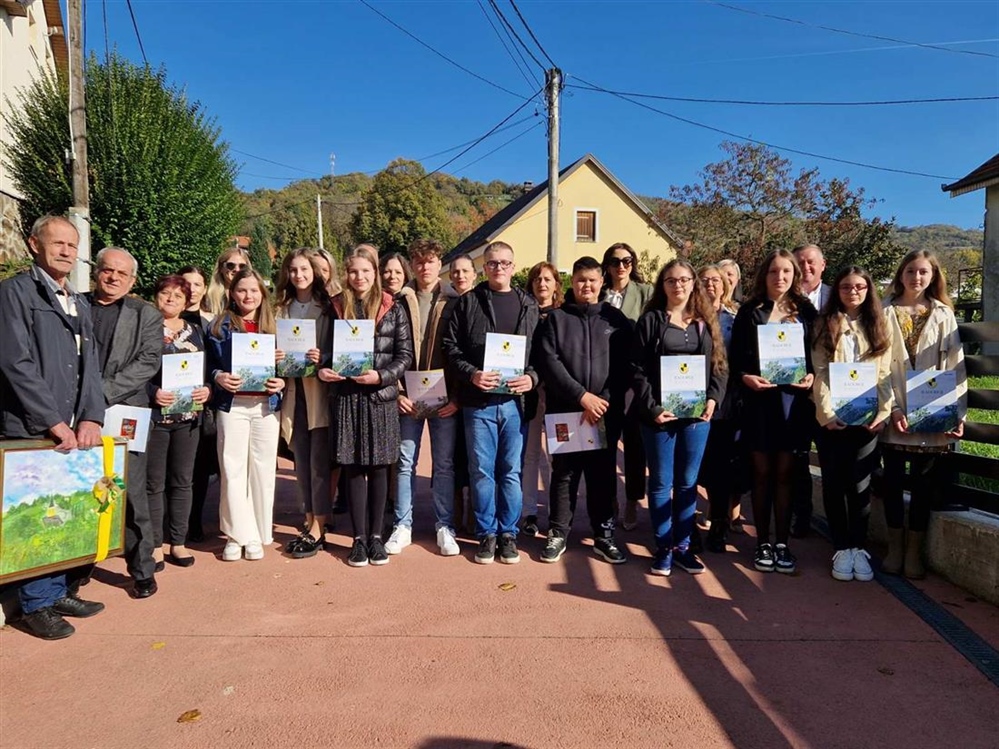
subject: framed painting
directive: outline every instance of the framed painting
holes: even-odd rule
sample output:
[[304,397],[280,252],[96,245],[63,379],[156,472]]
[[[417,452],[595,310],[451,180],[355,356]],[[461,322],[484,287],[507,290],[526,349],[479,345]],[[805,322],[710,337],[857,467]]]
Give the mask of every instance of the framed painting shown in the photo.
[[56,572],[122,554],[124,545],[125,494],[122,479],[126,476],[127,440],[116,439],[104,447],[65,453],[54,451],[52,441],[26,440],[0,441],[0,494],[2,498],[2,515],[0,519],[0,584]]

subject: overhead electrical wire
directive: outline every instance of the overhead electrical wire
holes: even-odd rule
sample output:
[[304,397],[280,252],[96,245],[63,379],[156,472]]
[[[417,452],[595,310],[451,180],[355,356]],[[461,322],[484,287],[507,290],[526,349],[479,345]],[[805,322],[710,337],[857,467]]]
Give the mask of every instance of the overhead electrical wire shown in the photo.
[[133,7],[131,0],[126,0],[127,6],[129,12],[141,55],[146,66],[149,64],[144,48]]
[[244,151],[230,147],[231,151],[257,160],[301,172],[311,176],[316,176],[318,173],[298,167],[280,162]]
[[487,84],[512,96],[523,99],[523,96],[478,74],[441,52],[400,25],[365,0],[359,0],[362,4],[387,22],[431,52],[462,71]]
[[[529,86],[540,86],[540,81],[535,77],[533,84],[527,73],[531,72],[524,62],[524,68],[514,55],[487,11],[481,0],[477,0],[477,4],[487,20],[507,54],[514,63],[519,72]],[[518,49],[517,52],[523,61],[523,56]]]
[[[989,101],[999,100],[999,96],[944,97],[934,98],[887,100],[850,101],[770,101],[700,98],[659,95],[620,91],[613,91],[613,93],[635,98],[683,102],[734,105],[788,107],[794,106],[839,107],[887,106],[896,105]],[[572,84],[567,84],[568,88],[608,93],[608,90]]]
[[937,179],[950,180],[956,179],[954,177],[932,174],[915,171],[875,165],[867,163],[830,156],[779,145],[748,136],[743,135],[674,114],[629,97],[625,95],[597,85],[576,76],[576,78],[596,91],[611,95],[637,106],[689,125],[724,135],[732,138],[765,146],[777,150],[848,165],[880,171]]
[[510,4],[513,8],[524,27],[543,55],[554,69],[558,67],[552,58],[541,44],[516,4],[515,0],[509,0]]
[[542,121],[538,121],[518,134],[506,141],[500,145],[472,161],[454,170],[455,175],[460,173],[466,169],[496,153],[545,123]]
[[522,49],[526,52],[542,71],[545,71],[545,67],[538,59],[531,50],[524,42],[499,8],[495,0],[487,0],[498,17],[504,25],[513,35]]
[[807,27],[816,28],[839,34],[882,41],[897,43],[952,53],[993,58],[999,58],[999,55],[971,50],[954,49],[930,43],[923,43],[886,36],[853,31],[809,22],[798,19],[780,16],[712,0],[701,0],[705,3],[733,11]]

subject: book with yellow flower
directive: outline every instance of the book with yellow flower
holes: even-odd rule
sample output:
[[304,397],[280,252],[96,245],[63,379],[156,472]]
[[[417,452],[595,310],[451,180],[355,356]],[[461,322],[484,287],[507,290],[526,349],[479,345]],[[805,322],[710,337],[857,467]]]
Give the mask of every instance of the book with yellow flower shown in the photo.
[[669,355],[660,357],[660,397],[663,408],[678,418],[699,418],[704,414],[706,407],[706,395],[707,377],[706,360],[704,355]]
[[804,329],[800,323],[772,323],[757,326],[760,375],[772,384],[779,385],[795,384],[806,378],[806,367]]
[[878,410],[877,377],[877,364],[873,362],[831,362],[829,366],[829,383],[832,406],[837,418],[848,425],[855,426],[870,424]]
[[506,383],[511,379],[524,375],[526,361],[527,341],[526,337],[521,335],[493,333],[487,333],[483,366],[483,371],[500,373],[501,381],[500,386],[489,391],[496,394],[505,394],[510,392]]
[[165,415],[194,413],[202,410],[202,405],[194,403],[192,398],[193,390],[204,385],[204,352],[185,352],[176,354],[165,354],[162,358],[162,367],[161,388],[174,394],[175,398],[173,404],[161,408],[161,413]]

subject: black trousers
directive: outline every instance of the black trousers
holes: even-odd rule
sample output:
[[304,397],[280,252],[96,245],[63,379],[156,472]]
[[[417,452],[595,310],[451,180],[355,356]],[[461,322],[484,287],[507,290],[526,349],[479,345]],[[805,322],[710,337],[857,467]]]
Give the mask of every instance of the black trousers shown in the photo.
[[214,421],[214,412],[210,415],[207,411],[204,415],[200,438],[194,464],[192,494],[192,502],[189,520],[189,527],[192,531],[203,532],[203,518],[205,502],[211,476],[220,472],[218,461],[217,442],[217,434]]
[[165,425],[155,424],[150,431],[148,444],[147,487],[154,548],[162,546],[165,536],[171,545],[183,545],[186,541],[192,505],[194,473],[198,448],[200,441],[200,426],[198,421]]
[[550,529],[565,537],[569,532],[575,512],[580,475],[585,477],[587,510],[594,537],[611,537],[614,530],[614,502],[616,491],[616,448],[598,450],[552,456],[552,470],[550,492]]
[[860,426],[851,426],[841,430],[830,430],[823,428],[817,435],[817,444],[821,471],[824,508],[835,550],[866,547],[870,510],[871,476],[878,462],[877,435]]
[[926,532],[931,511],[941,496],[945,478],[941,460],[946,452],[916,452],[903,450],[888,444],[883,444],[884,474],[883,500],[886,522],[889,528],[899,529],[904,527],[905,513],[903,494],[903,483],[907,461],[909,464],[910,484],[909,531]]
[[699,482],[706,490],[709,503],[709,515],[713,529],[716,522],[724,528],[728,525],[732,495],[741,484],[740,473],[743,469],[739,458],[738,447],[736,440],[737,426],[735,421],[730,419],[714,419],[711,423],[707,444],[700,468]]
[[370,466],[356,465],[343,465],[342,473],[346,480],[347,498],[355,538],[367,539],[371,535],[380,535],[382,531],[389,487],[389,465]]
[[646,459],[645,452],[636,405],[633,403],[625,418],[622,437],[623,441],[624,459],[625,487],[626,500],[630,502],[638,502],[646,496]]

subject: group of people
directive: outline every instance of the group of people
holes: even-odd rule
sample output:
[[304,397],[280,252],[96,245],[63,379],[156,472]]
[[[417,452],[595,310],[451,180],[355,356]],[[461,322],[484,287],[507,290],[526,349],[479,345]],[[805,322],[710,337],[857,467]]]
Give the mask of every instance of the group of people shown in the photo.
[[[501,241],[484,248],[481,283],[470,256],[450,258],[449,281],[442,280],[445,247],[433,240],[417,240],[403,257],[362,243],[345,255],[342,277],[328,252],[303,247],[285,255],[273,291],[240,248],[223,252],[210,276],[192,265],[155,280],[153,306],[131,295],[140,268],[126,250],[106,247],[94,259],[94,292],[79,295],[67,282],[77,257],[77,231],[65,217],[47,216],[35,223],[28,242],[35,261],[30,271],[0,284],[0,310],[9,333],[0,344],[0,438],[52,438],[60,451],[97,446],[106,408],[122,403],[152,409],[147,449],[128,454],[125,555],[136,599],[154,595],[164,565],[193,566],[188,540],[203,540],[202,515],[208,476],[219,473],[223,561],[260,560],[271,543],[277,456],[282,438],[292,455],[304,527],[283,549],[291,558],[309,558],[324,549],[335,501],[346,505],[352,527],[349,566],[383,565],[412,543],[416,468],[425,425],[429,430],[436,542],[442,556],[459,555],[458,532],[470,523],[478,540],[475,563],[519,563],[518,533],[540,533],[539,506],[549,505],[541,562],[556,563],[565,552],[583,480],[595,555],[614,565],[628,561],[615,530],[635,528],[640,500],[647,496],[653,533],[652,575],[704,571],[699,551],[725,552],[728,532],[740,528],[739,497],[750,488],[757,542],[752,565],[762,572],[793,573],[792,518],[807,525],[811,499],[808,451],[818,445],[825,508],[835,549],[831,575],[841,580],[873,578],[866,538],[872,473],[883,455],[890,546],[883,570],[921,577],[922,538],[939,488],[940,458],[962,434],[960,424],[948,434],[909,433],[906,417],[906,373],[923,369],[955,369],[963,424],[965,382],[962,351],[942,272],[933,254],[916,250],[902,259],[883,306],[871,275],[855,265],[843,269],[825,286],[823,253],[814,245],[768,253],[744,296],[738,266],[731,260],[697,269],[680,257],[665,264],[651,284],[643,281],[634,249],[622,242],[573,264],[567,291],[556,268],[544,262],[530,269],[526,290],[514,286],[515,250]],[[249,390],[233,359],[234,334],[275,335],[278,319],[315,320],[316,344],[305,355],[316,376],[267,377],[262,389]],[[104,605],[79,598],[89,568],[21,582],[19,593],[27,631],[51,640],[74,632],[65,618],[96,615]],[[830,363],[874,362],[877,370],[877,410],[867,424],[849,425],[838,419],[830,394]],[[761,371],[757,328],[768,324],[799,325],[804,331],[806,370],[800,381],[776,385]],[[661,361],[667,356],[703,356],[705,404],[696,418],[672,412],[662,404]],[[372,320],[375,348],[368,369],[349,377],[335,370],[334,322]],[[183,413],[176,413],[174,393],[161,387],[163,354],[204,352],[205,376]],[[601,436],[589,449],[546,455],[545,414],[569,415]],[[524,340],[523,360],[513,375],[486,368],[487,340],[496,334]],[[428,409],[406,390],[406,373],[443,371],[447,399]],[[695,523],[699,484],[708,494],[710,530],[702,544]],[[914,476],[907,537],[900,479],[908,463]],[[616,501],[618,442],[624,450],[625,503]],[[277,346],[275,366],[287,355]]]

